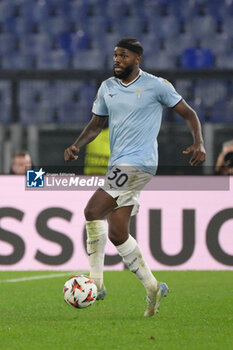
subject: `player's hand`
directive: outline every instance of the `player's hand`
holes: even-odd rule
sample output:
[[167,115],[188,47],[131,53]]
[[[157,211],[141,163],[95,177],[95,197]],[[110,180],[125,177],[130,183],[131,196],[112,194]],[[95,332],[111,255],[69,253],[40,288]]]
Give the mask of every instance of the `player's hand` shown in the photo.
[[73,161],[78,159],[78,157],[77,153],[79,152],[79,148],[77,148],[77,147],[73,145],[69,147],[64,151],[64,158],[66,162],[68,162]]
[[184,151],[181,153],[185,154],[189,154],[192,153],[192,156],[189,162],[191,166],[196,166],[201,163],[205,161],[206,156],[206,152],[203,144],[201,143],[199,144],[194,144],[189,147]]

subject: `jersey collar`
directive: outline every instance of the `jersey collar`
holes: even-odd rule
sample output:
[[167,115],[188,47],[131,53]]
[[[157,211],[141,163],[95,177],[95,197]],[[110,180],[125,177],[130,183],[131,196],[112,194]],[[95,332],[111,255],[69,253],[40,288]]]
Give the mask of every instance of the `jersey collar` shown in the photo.
[[142,70],[140,69],[139,68],[139,73],[135,79],[129,83],[127,84],[125,84],[120,80],[121,85],[125,87],[127,87],[134,83],[134,81],[135,83],[137,79],[138,80],[142,74]]

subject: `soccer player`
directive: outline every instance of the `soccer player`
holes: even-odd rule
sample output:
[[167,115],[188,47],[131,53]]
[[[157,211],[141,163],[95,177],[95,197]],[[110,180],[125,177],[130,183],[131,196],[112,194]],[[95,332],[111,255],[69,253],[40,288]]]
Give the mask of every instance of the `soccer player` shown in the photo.
[[158,159],[157,148],[157,139],[161,122],[163,105],[172,108],[185,119],[193,136],[193,144],[183,151],[184,154],[192,154],[190,164],[194,167],[205,160],[205,152],[200,122],[195,112],[182,98],[168,81],[142,71],[139,66],[143,52],[143,47],[137,39],[129,38],[123,38],[117,44],[114,50],[114,76],[102,82],[93,105],[93,114],[92,119],[75,142],[65,150],[64,156],[66,161],[76,160],[80,148],[94,139],[102,130],[108,117],[111,155],[109,161],[109,170],[106,176],[105,185],[97,190],[90,199],[85,209],[87,237],[87,249],[90,266],[90,277],[94,279],[98,289],[98,299],[103,299],[106,293],[103,280],[104,254],[107,236],[104,220],[107,216],[109,230],[108,235],[126,265],[141,281],[147,291],[147,307],[143,316],[152,316],[158,311],[161,298],[166,295],[169,290],[166,284],[156,280],[145,260],[136,241],[129,233],[130,216],[135,215],[139,207],[138,199],[140,191],[156,172]]

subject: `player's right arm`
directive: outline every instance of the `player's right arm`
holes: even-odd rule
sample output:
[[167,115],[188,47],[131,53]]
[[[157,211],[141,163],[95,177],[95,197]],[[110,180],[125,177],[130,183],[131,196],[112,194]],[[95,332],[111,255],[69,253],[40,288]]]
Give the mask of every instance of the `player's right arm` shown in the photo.
[[75,160],[79,157],[77,155],[79,151],[82,146],[87,144],[94,140],[102,130],[104,126],[107,119],[107,116],[101,116],[101,117],[94,114],[93,115],[91,120],[74,143],[64,151],[64,158],[67,162]]

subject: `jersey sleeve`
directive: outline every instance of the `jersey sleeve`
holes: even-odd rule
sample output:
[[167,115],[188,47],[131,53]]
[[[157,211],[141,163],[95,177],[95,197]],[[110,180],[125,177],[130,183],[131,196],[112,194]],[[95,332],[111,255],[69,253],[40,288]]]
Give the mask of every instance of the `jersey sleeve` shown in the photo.
[[104,87],[103,82],[98,90],[98,91],[93,104],[92,113],[99,116],[108,116],[108,111],[104,98]]
[[163,105],[169,107],[173,107],[177,104],[182,100],[182,96],[178,94],[174,87],[173,86],[168,80],[161,78],[159,78],[159,82],[160,82],[159,86],[158,101]]

